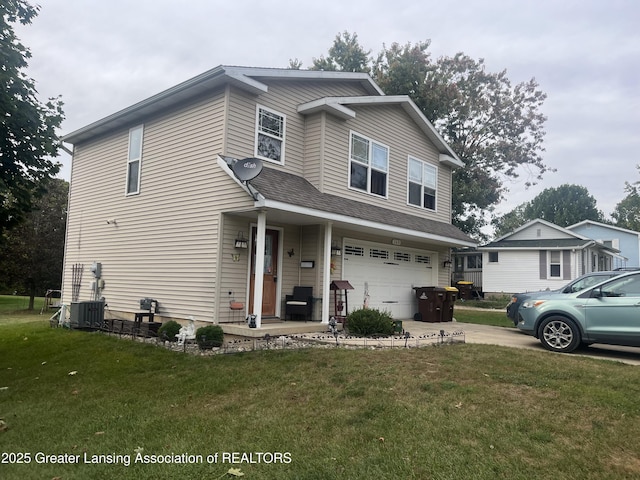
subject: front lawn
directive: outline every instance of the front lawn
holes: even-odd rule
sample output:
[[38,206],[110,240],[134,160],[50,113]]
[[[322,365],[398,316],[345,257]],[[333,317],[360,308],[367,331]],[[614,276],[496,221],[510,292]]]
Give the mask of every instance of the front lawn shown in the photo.
[[405,350],[306,349],[298,351],[268,351],[216,356],[194,356],[108,335],[48,327],[48,317],[8,325],[0,312],[0,439],[3,455],[0,464],[1,479],[221,479],[243,474],[246,479],[497,479],[628,479],[640,477],[640,387],[638,367],[574,356],[482,345],[460,344]]

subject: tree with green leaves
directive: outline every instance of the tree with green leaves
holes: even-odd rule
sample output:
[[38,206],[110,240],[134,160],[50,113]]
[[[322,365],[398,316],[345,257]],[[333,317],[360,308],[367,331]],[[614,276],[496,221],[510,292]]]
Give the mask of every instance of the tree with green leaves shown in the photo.
[[51,159],[56,157],[60,145],[60,141],[56,132],[63,119],[62,102],[59,97],[50,99],[45,103],[41,103],[37,96],[34,80],[28,77],[24,72],[28,65],[27,61],[31,56],[29,49],[22,45],[16,36],[12,26],[18,22],[24,25],[30,24],[32,20],[37,14],[39,7],[31,5],[24,0],[0,0],[0,53],[2,57],[2,67],[0,73],[0,234],[5,230],[19,223],[32,208],[35,199],[44,193],[45,181],[52,178],[59,172],[60,164]]
[[542,159],[545,117],[540,110],[546,97],[534,79],[513,86],[504,71],[496,73],[487,72],[483,59],[475,60],[461,53],[432,61],[428,52],[430,42],[408,43],[403,46],[395,43],[381,51],[369,69],[369,52],[358,44],[356,35],[345,33],[337,36],[327,58],[314,59],[314,69],[323,69],[370,72],[385,93],[391,95],[409,95],[464,163],[465,167],[454,172],[453,195],[453,223],[469,234],[481,238],[485,237],[480,229],[487,224],[487,215],[504,197],[507,190],[504,180],[514,180],[527,171],[526,186],[535,183],[549,169]]
[[496,236],[500,237],[509,233],[529,221],[539,218],[563,227],[566,227],[585,220],[590,220],[600,222],[604,222],[603,213],[597,208],[595,199],[584,186],[565,184],[555,188],[547,188],[530,201],[518,206],[512,211],[496,219],[492,222],[496,230]]
[[[625,191],[627,194],[616,206],[614,211],[611,215],[616,222],[616,226],[636,231],[640,231],[640,181],[638,181],[633,183],[625,182]],[[640,172],[640,164],[636,167]]]
[[313,58],[313,65],[312,70],[359,72],[370,72],[370,51],[366,51],[359,45],[357,34],[352,35],[346,31],[341,34],[336,35],[333,46],[329,50],[327,57]]
[[69,184],[63,179],[53,179],[47,182],[45,193],[35,201],[32,211],[28,213],[20,224],[6,231],[3,235],[4,239],[2,251],[0,255],[0,270],[3,274],[2,282],[5,289],[24,291],[30,296],[29,309],[33,309],[35,296],[43,296],[47,289],[61,289]]

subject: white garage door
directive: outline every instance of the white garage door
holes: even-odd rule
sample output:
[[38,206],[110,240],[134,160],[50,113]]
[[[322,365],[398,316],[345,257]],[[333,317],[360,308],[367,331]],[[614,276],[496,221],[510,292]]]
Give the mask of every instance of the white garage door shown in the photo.
[[437,279],[437,253],[381,244],[345,239],[343,247],[343,279],[348,280],[355,289],[348,293],[350,311],[362,306],[367,293],[369,307],[389,311],[395,319],[411,319],[417,311],[417,303],[413,287],[435,286]]

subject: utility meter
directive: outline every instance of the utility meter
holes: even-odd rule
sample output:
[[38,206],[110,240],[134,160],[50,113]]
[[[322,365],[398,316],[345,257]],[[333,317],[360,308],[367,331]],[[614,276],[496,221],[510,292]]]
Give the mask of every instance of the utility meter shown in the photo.
[[101,263],[97,262],[95,262],[91,265],[90,270],[93,274],[95,278],[100,278],[101,276]]

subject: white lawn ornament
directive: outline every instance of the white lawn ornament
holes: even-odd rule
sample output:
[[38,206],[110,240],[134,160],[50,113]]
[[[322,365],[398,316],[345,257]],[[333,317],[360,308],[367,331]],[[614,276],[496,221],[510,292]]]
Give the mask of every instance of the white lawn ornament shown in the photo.
[[190,315],[188,325],[181,327],[178,334],[176,334],[177,340],[178,345],[184,345],[188,341],[194,341],[196,337],[195,334],[196,329],[195,328],[194,318]]

